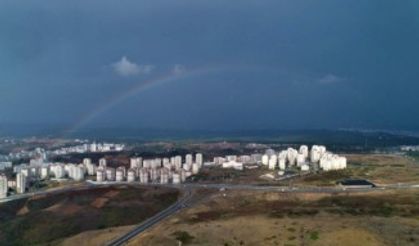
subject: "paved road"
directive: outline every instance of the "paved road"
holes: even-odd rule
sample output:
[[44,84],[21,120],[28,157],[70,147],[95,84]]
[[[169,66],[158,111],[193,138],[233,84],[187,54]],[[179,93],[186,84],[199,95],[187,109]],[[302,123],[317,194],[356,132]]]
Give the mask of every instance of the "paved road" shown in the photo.
[[333,193],[346,191],[347,192],[366,192],[380,190],[415,189],[419,189],[419,184],[410,184],[400,183],[383,185],[379,185],[375,188],[349,189],[344,189],[341,187],[336,186],[332,187],[300,186],[291,187],[287,186],[274,186],[235,184],[210,184],[188,183],[179,185],[167,184],[163,185],[157,184],[139,184],[138,182],[130,183],[125,181],[121,182],[109,182],[97,183],[93,181],[87,181],[81,184],[80,184],[40,191],[10,196],[6,198],[0,199],[0,203],[11,201],[38,195],[54,194],[63,192],[87,189],[92,189],[98,186],[108,186],[128,184],[130,185],[153,186],[157,185],[182,189],[210,188],[217,189],[243,190],[266,191],[281,192],[304,193]]
[[175,213],[181,209],[187,206],[188,201],[192,198],[192,194],[191,190],[186,190],[183,197],[180,199],[174,204],[145,221],[137,226],[132,230],[124,235],[108,243],[109,246],[116,246],[123,245],[129,240],[141,233],[167,217]]
[[286,186],[269,186],[255,185],[233,184],[184,184],[180,187],[190,189],[205,188],[223,190],[240,190],[263,191],[279,192],[290,193],[327,193],[348,192],[355,193],[376,191],[383,190],[411,189],[419,189],[419,184],[395,184],[383,186],[378,186],[374,188],[345,188],[338,186],[325,187],[307,186],[296,186],[292,187]]

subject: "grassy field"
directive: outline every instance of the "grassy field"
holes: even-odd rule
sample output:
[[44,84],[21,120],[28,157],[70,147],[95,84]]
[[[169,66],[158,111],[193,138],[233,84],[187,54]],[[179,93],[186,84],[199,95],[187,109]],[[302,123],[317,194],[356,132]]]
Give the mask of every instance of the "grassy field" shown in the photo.
[[419,162],[414,159],[403,156],[397,155],[371,154],[347,154],[348,162],[348,168],[344,170],[323,172],[294,180],[293,183],[297,185],[299,184],[304,185],[319,185],[326,186],[335,185],[337,180],[349,178],[356,178],[367,179],[377,184],[411,183],[419,183]]
[[120,186],[122,187],[103,188],[99,188],[92,190],[84,190],[45,196],[34,197],[29,199],[23,199],[0,205],[0,245],[27,245],[50,244],[58,244],[61,239],[89,230],[101,229],[118,226],[130,225],[138,223],[151,216],[176,201],[179,194],[177,190],[168,188],[140,187]]
[[419,192],[411,191],[404,191],[397,193],[388,191],[363,194],[300,194],[278,193],[262,193],[230,191],[224,194],[218,193],[206,202],[183,212],[166,221],[131,241],[129,245],[176,245],[179,241],[186,245],[417,245],[419,241]]
[[250,169],[245,169],[241,171],[232,169],[226,169],[219,167],[212,167],[203,169],[196,175],[191,178],[191,180],[201,183],[226,183],[243,184],[247,184],[251,183],[255,184],[259,183],[266,182],[266,181],[259,179],[260,176],[270,171],[265,168],[261,168],[249,170]]
[[246,169],[242,171],[230,169],[225,169],[217,167],[207,168],[203,169],[200,173],[192,178],[192,181],[203,183],[222,183],[245,184],[270,185],[304,185],[327,186],[334,186],[338,180],[350,178],[356,178],[367,179],[378,184],[388,184],[412,182],[413,183],[419,183],[419,160],[399,155],[371,154],[347,154],[348,162],[348,168],[343,170],[338,170],[318,173],[294,178],[290,180],[280,181],[265,179],[261,178],[262,175],[269,173],[275,174],[273,170],[269,170],[265,167],[251,170]]

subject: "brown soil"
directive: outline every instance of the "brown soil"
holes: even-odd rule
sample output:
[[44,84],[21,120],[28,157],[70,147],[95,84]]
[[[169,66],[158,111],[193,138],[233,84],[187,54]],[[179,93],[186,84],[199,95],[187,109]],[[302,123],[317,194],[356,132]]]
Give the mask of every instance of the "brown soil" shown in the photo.
[[131,230],[134,226],[123,226],[119,227],[116,227],[98,230],[87,231],[65,239],[56,244],[63,246],[67,246],[80,245],[78,246],[87,245],[105,245],[111,240],[117,237],[122,234],[126,233]]
[[17,215],[21,216],[26,214],[29,213],[29,208],[26,206],[22,207],[17,213]]
[[73,215],[79,212],[82,208],[82,206],[80,206],[74,203],[63,201],[62,202],[55,204],[45,209],[45,211],[47,211],[57,213],[64,215]]

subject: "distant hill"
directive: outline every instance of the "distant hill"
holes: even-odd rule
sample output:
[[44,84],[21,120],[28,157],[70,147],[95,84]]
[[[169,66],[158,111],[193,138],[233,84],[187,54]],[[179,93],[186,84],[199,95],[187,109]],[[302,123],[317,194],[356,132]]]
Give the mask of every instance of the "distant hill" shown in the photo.
[[55,126],[33,125],[28,126],[4,125],[0,127],[0,136],[27,137],[33,136],[75,138],[84,138],[102,140],[144,141],[177,140],[218,141],[227,141],[270,142],[317,144],[337,145],[338,146],[349,145],[367,148],[376,147],[384,147],[402,145],[419,145],[419,137],[401,132],[391,132],[375,130],[349,130],[345,129],[341,130],[316,129],[296,130],[210,130],[206,130],[144,129],[130,127],[120,128],[103,127],[82,129],[76,132],[65,132],[65,127]]

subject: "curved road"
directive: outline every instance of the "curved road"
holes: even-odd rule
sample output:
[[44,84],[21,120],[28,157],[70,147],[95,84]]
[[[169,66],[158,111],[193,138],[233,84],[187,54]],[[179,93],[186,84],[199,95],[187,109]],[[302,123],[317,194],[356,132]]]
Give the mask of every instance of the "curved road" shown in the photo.
[[129,240],[136,236],[140,233],[144,231],[162,220],[178,211],[183,208],[187,206],[187,202],[189,201],[192,196],[192,192],[189,190],[187,190],[181,199],[179,199],[176,203],[172,205],[150,218],[143,222],[137,226],[132,230],[124,235],[108,243],[109,246],[116,246],[123,245]]

